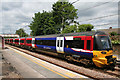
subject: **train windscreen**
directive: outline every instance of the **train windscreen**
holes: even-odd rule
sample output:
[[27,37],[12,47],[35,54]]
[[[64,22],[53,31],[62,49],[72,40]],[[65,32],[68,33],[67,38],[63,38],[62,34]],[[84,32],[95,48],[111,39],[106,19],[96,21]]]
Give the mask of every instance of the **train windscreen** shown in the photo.
[[109,36],[96,36],[94,40],[94,50],[111,50],[112,48],[112,46]]
[[110,40],[108,36],[99,36],[101,41],[102,49],[111,49],[112,47]]

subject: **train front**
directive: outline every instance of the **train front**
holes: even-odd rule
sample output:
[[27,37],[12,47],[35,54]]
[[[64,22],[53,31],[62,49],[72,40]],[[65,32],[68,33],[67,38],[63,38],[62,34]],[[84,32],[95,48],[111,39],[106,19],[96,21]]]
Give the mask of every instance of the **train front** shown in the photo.
[[102,67],[100,68],[105,67],[114,68],[116,63],[116,56],[113,56],[113,51],[111,41],[108,35],[107,35],[103,32],[97,32],[94,37],[94,46],[93,55],[93,59],[92,59],[94,63],[97,67]]

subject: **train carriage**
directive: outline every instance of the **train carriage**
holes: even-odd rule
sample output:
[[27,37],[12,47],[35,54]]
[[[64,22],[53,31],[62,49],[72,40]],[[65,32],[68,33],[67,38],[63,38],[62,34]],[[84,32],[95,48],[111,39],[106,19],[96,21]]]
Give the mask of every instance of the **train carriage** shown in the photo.
[[11,37],[10,42],[11,46],[13,43],[13,39]]
[[[33,38],[21,38],[19,39],[19,43],[21,47],[30,49],[31,50],[36,50],[45,53],[58,56],[66,59],[70,61],[76,61],[84,64],[88,64],[89,65],[94,64],[98,67],[104,67],[109,66],[114,67],[116,62],[116,57],[112,55],[113,50],[112,49],[112,45],[109,36],[103,32],[99,31],[92,31],[88,32],[74,33],[63,34],[47,35],[41,36],[37,36]],[[7,44],[7,41],[6,42]]]
[[7,38],[7,44],[9,44],[9,38]]
[[33,51],[35,47],[35,44],[33,44],[35,40],[35,38],[26,38],[25,41],[26,39],[25,43],[26,41],[25,46],[26,48],[32,50]]
[[32,38],[26,38],[26,46],[27,48],[31,48],[32,46]]
[[5,41],[6,45],[8,43],[8,39],[6,37]]
[[19,45],[20,43],[20,47],[25,48],[26,42],[26,38],[20,38]]
[[15,46],[19,46],[19,38],[15,38],[14,41]]
[[110,65],[115,66],[116,57],[114,56],[112,56],[112,50],[113,52],[111,42],[108,35],[107,36],[104,32],[98,31],[96,32],[89,32],[73,33],[65,34],[55,35],[43,36],[39,36],[35,37],[35,41],[36,49],[42,51],[40,50],[52,52],[59,55],[61,54],[62,55],[67,59],[70,60],[80,62],[87,64],[87,63],[91,63],[93,62],[96,66],[101,67],[102,67]]

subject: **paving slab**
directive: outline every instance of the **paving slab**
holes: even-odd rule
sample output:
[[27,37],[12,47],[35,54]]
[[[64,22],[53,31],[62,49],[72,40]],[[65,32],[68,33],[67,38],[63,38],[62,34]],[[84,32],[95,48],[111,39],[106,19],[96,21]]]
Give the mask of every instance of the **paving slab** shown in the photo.
[[19,71],[17,72],[21,72],[20,73],[23,78],[44,78],[46,77],[42,75],[29,66],[23,62],[18,58],[12,54],[9,53],[9,50],[5,50],[7,51],[3,51],[3,55],[15,68]]
[[42,78],[65,78],[63,79],[68,78],[87,78],[87,79],[89,78],[82,75],[76,73],[65,69],[60,67],[53,64],[51,64],[47,62],[34,57],[19,51],[9,47],[10,48],[4,51],[4,55],[16,68],[25,79],[27,75],[27,78],[32,78],[30,77],[35,78],[37,77]]

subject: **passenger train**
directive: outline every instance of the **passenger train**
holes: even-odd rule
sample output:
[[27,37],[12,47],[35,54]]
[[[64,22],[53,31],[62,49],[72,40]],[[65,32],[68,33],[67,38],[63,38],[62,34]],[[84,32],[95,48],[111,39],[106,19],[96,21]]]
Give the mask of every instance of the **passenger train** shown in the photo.
[[89,65],[94,64],[98,67],[102,68],[112,66],[110,67],[114,67],[116,63],[116,56],[113,56],[112,52],[113,52],[111,41],[108,35],[103,32],[99,31],[91,31],[89,32],[72,33],[64,34],[48,35],[32,37],[33,38],[28,37],[20,38],[9,38],[5,39],[5,43],[8,44],[15,45],[13,46],[18,46],[23,48],[27,48],[27,49],[39,51],[45,53],[54,55],[59,56],[66,59],[70,61],[76,61],[84,64],[88,64]]

